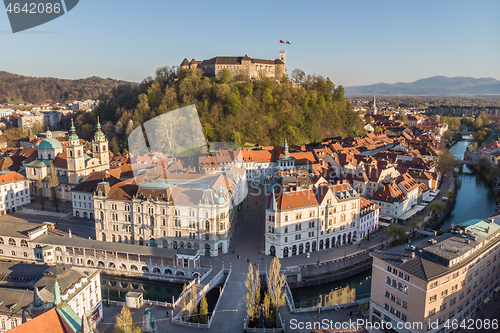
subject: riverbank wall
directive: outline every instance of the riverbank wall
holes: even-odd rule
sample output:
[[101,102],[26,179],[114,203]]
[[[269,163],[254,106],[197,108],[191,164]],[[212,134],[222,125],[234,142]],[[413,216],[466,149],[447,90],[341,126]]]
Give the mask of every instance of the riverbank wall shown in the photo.
[[[434,230],[440,226],[448,215],[453,209],[455,205],[456,201],[453,197],[446,197],[446,199],[442,200],[445,204],[445,211],[441,214],[435,214],[425,221],[425,228]],[[453,172],[453,180],[451,185],[448,191],[454,192],[456,196],[458,190],[458,181],[457,174]]]
[[337,281],[355,275],[371,268],[372,257],[370,255],[374,248],[361,251],[351,256],[317,264],[311,264],[285,270],[284,272],[287,278],[287,281],[291,288],[295,288],[311,286]]
[[287,282],[292,289],[296,288],[300,288],[314,286],[334,282],[341,280],[346,279],[368,270],[372,269],[372,258],[370,258],[353,268],[341,271],[342,272],[332,272],[332,274],[318,277],[314,277],[314,276],[303,278],[302,281],[292,280],[288,280],[287,276]]

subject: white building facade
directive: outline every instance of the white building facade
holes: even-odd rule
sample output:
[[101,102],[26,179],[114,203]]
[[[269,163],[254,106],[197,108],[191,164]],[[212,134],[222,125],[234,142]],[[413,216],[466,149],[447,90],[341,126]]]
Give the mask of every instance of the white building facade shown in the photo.
[[5,171],[0,171],[0,215],[19,210],[19,208],[30,203],[31,202],[29,185],[29,181],[23,176],[15,172]]
[[266,241],[265,245],[267,254],[281,258],[338,246],[355,241],[359,234],[360,195],[348,184],[327,185],[323,184],[316,188],[300,189],[288,189],[284,192],[279,194],[273,193],[267,199],[265,214],[266,226]]

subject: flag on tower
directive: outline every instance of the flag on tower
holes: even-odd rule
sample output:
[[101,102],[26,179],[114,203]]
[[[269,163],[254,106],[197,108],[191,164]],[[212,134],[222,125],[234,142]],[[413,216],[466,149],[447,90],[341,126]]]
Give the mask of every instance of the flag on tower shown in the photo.
[[280,43],[286,44],[285,43],[283,40],[280,40]]
[[291,42],[287,40],[286,39],[286,44],[290,44],[291,46]]

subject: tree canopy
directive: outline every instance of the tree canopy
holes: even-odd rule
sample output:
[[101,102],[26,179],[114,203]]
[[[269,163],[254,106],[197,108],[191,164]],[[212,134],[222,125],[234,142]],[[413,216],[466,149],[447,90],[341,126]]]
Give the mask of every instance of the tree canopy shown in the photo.
[[172,78],[172,69],[165,68],[158,70],[155,78],[148,77],[137,87],[116,87],[106,98],[101,101],[89,120],[94,124],[96,116],[100,116],[102,123],[111,125],[114,130],[109,132],[110,148],[113,152],[114,147],[126,147],[127,133],[133,128],[156,116],[183,106],[195,104],[206,136],[209,140],[222,142],[249,143],[261,145],[282,145],[285,138],[292,144],[304,144],[319,141],[324,138],[338,136],[350,137],[364,133],[363,123],[349,102],[345,99],[344,88],[321,76],[306,75],[301,71],[293,71],[292,81],[286,79],[279,82],[266,78],[256,81],[232,81],[227,72],[223,71],[215,78],[206,77],[201,69],[197,68],[180,71],[177,78]]

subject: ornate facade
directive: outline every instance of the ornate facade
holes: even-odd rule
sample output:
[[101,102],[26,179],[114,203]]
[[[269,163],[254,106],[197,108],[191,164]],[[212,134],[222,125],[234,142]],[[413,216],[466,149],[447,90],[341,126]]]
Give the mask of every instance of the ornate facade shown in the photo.
[[205,175],[201,174],[170,174],[164,178],[161,170],[155,175],[156,170],[151,170],[145,175],[121,182],[112,186],[107,182],[100,182],[93,197],[96,222],[96,236],[97,240],[175,249],[195,249],[206,255],[216,256],[228,251],[232,231],[237,215],[237,208],[233,203],[240,203],[238,198],[246,190],[243,170],[234,167],[224,174]]
[[[26,177],[30,181],[30,185],[32,193],[37,193],[40,189],[46,197],[50,197],[49,184],[49,178],[51,163],[59,181],[58,190],[60,198],[67,201],[71,201],[71,189],[87,176],[96,171],[105,171],[109,169],[109,158],[108,143],[101,129],[101,126],[98,119],[97,130],[91,144],[92,148],[92,156],[87,155],[84,151],[84,147],[77,134],[72,122],[71,133],[69,139],[69,143],[64,149],[59,141],[52,137],[52,133],[48,130],[46,133],[46,139],[42,140],[38,147],[38,158],[34,161],[24,165],[26,172]],[[42,182],[42,189],[38,188],[40,179]]]

